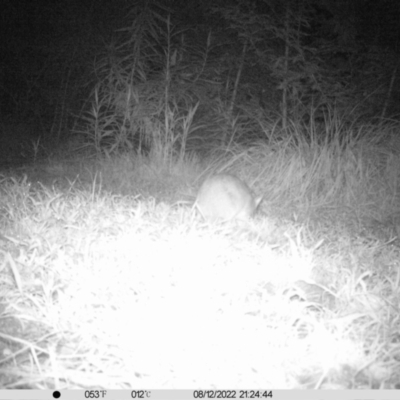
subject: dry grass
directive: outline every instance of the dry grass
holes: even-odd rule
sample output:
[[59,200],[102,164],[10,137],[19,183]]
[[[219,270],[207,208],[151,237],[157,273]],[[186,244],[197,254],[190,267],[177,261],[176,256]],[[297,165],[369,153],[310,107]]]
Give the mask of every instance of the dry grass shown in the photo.
[[[156,160],[124,156],[75,164],[58,161],[26,172],[27,178],[3,176],[0,182],[0,288],[1,292],[0,341],[0,381],[3,388],[100,388],[113,389],[136,388],[242,388],[247,387],[290,388],[393,389],[400,378],[399,313],[400,285],[399,248],[396,217],[398,206],[397,177],[392,168],[400,158],[395,151],[368,140],[357,140],[342,148],[338,142],[295,146],[288,142],[269,147],[261,146],[239,151],[203,164],[192,157],[166,170]],[[191,210],[190,202],[203,175],[211,170],[235,172],[250,183],[258,194],[265,194],[262,213],[248,225],[206,224]]]

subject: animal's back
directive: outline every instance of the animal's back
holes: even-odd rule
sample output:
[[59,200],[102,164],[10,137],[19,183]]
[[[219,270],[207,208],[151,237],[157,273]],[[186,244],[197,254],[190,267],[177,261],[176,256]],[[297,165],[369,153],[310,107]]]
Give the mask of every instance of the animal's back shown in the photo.
[[226,221],[235,219],[240,220],[247,220],[252,216],[261,200],[261,198],[255,199],[251,191],[247,185],[238,178],[232,175],[226,174],[217,174],[206,179],[200,187],[195,204],[203,217],[208,220],[214,220],[218,219]]

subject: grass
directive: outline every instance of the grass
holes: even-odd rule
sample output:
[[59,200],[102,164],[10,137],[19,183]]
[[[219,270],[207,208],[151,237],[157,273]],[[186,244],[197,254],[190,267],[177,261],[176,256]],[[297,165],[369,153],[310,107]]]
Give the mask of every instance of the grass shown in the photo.
[[[131,154],[93,159],[86,157],[55,159],[1,175],[0,183],[0,348],[0,385],[4,388],[73,389],[77,388],[116,389],[139,388],[206,388],[345,389],[395,389],[400,377],[399,314],[400,279],[398,226],[398,153],[390,138],[378,142],[371,127],[364,135],[349,136],[345,146],[338,139],[328,142],[313,141],[296,143],[289,141],[260,145],[201,160],[191,156],[166,166],[155,155],[136,157]],[[250,183],[256,193],[265,195],[259,215],[247,224],[207,224],[190,208],[200,182],[209,172],[231,171]]]

